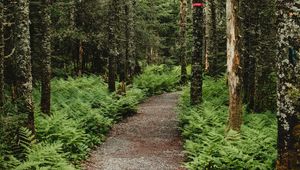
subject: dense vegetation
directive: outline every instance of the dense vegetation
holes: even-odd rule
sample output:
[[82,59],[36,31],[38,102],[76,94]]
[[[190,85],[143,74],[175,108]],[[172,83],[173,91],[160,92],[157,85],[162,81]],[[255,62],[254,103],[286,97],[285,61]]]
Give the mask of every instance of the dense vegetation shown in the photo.
[[187,169],[263,169],[294,170],[300,167],[300,34],[300,0],[205,0],[40,0],[6,0],[0,2],[0,169],[73,169],[80,168],[80,162],[84,160],[91,149],[102,142],[113,124],[136,111],[137,104],[150,96],[178,90],[185,86],[179,109],[181,129],[185,140],[185,148],[188,154],[188,159],[186,165]]
[[204,85],[203,98],[205,99],[201,105],[195,106],[190,106],[189,91],[188,87],[184,90],[179,107],[180,113],[179,118],[180,118],[182,134],[186,141],[184,146],[188,155],[188,161],[185,166],[189,169],[262,169],[260,170],[274,169],[276,157],[276,137],[277,127],[275,114],[270,112],[257,114],[252,113],[244,115],[244,123],[240,134],[234,131],[225,132],[228,120],[227,116],[228,112],[228,93],[226,89],[225,78],[214,79],[214,78],[207,77],[204,81]]
[[[34,169],[75,169],[72,163],[76,165],[82,160],[86,158],[87,154],[93,146],[100,144],[104,139],[111,126],[123,117],[135,113],[137,104],[148,96],[174,90],[178,82],[180,74],[178,67],[172,68],[168,68],[163,65],[158,66],[150,66],[145,69],[144,73],[135,78],[133,86],[127,89],[126,95],[110,94],[108,91],[107,86],[99,76],[91,76],[74,79],[73,78],[63,79],[56,79],[52,81],[52,116],[44,116],[39,110],[36,110],[36,134],[35,138],[27,128],[20,128],[20,137],[16,142],[15,136],[10,136],[13,129],[6,129],[17,123],[10,120],[15,116],[7,117],[1,117],[1,122],[8,122],[9,124],[1,124],[1,146],[0,169],[17,169],[21,170]],[[17,146],[17,143],[6,145],[9,141],[21,143],[19,147],[10,149],[9,146]],[[39,90],[35,88],[35,100],[39,101]],[[148,83],[144,82],[146,78]]]

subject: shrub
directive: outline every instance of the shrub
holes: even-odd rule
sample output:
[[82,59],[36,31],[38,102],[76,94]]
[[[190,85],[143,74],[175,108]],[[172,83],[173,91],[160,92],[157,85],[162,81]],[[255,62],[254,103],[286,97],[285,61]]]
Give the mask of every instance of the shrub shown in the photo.
[[142,90],[149,96],[156,94],[159,94],[163,92],[169,92],[175,90],[178,85],[179,85],[180,77],[180,69],[181,68],[177,67],[170,68],[165,65],[161,65],[157,66],[158,65],[152,65],[154,66],[149,66],[145,68],[144,72],[133,80],[133,86],[137,88]]

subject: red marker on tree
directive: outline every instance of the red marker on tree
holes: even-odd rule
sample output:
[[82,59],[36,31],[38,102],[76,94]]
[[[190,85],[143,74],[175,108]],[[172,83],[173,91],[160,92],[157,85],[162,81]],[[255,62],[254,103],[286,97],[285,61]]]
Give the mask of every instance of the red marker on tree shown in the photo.
[[193,7],[204,7],[204,3],[193,3]]

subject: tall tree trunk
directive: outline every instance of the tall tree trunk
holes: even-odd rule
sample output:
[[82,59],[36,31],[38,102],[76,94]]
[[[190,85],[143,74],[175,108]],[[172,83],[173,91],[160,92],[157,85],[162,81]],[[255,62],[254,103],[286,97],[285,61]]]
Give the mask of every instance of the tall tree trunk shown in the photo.
[[239,0],[227,0],[226,8],[227,10],[226,14],[227,18],[227,61],[228,73],[229,95],[229,115],[228,130],[233,129],[231,130],[239,131],[241,127],[242,123],[242,65],[241,49],[240,20],[239,13],[240,5]]
[[4,100],[4,56],[4,38],[4,6],[3,2],[0,2],[0,114],[3,110]]
[[51,79],[51,51],[50,28],[50,24],[51,24],[49,11],[48,7],[49,7],[50,0],[32,0],[30,3],[30,16],[31,24],[30,28],[31,42],[31,57],[35,67],[33,68],[34,76],[38,77],[41,82],[41,102],[40,100],[41,107],[41,111],[46,114],[50,114],[51,87],[50,83]]
[[203,65],[202,61],[203,55],[202,57],[203,47],[204,27],[203,22],[204,4],[203,0],[193,0],[193,28],[194,46],[194,50],[192,58],[192,70],[191,91],[191,104],[196,105],[194,104],[198,104],[202,102],[202,86],[203,76],[202,78],[203,70]]
[[257,6],[258,1],[256,1],[242,0],[242,14],[243,14],[242,18],[244,18],[242,23],[243,31],[243,42],[244,40],[243,46],[244,50],[243,51],[244,62],[243,73],[243,84],[244,94],[243,99],[245,104],[246,103],[247,105],[247,110],[249,111],[253,111],[254,106],[255,88],[256,84],[255,83],[256,63],[256,59],[261,56],[259,56],[259,37],[260,39],[259,30],[259,16],[260,10]]
[[43,0],[41,6],[40,14],[41,16],[41,23],[40,21],[41,27],[41,56],[43,56],[43,58],[41,64],[41,69],[42,73],[41,80],[42,84],[41,89],[41,110],[43,113],[50,114],[51,100],[51,46],[50,27],[51,23],[49,11],[48,6],[49,8],[49,0]]
[[187,1],[185,0],[180,0],[180,19],[179,24],[180,28],[179,39],[179,43],[180,47],[179,51],[181,68],[181,82],[182,84],[186,84],[187,82],[187,72],[186,68],[187,64],[186,61],[187,49],[186,45],[187,41],[186,39],[187,25]]
[[32,81],[31,64],[30,43],[29,20],[29,0],[18,0],[16,6],[16,27],[15,34],[16,32],[15,41],[15,48],[16,46],[15,55],[14,54],[17,67],[16,69],[17,95],[17,107],[19,113],[23,113],[28,115],[27,125],[30,130],[35,134],[34,115],[34,111],[32,95]]
[[109,18],[110,16],[109,27],[109,32],[108,41],[110,45],[109,48],[109,63],[108,61],[109,67],[108,65],[109,71],[109,78],[108,76],[109,81],[108,83],[110,92],[114,92],[116,89],[115,85],[116,77],[116,60],[120,53],[119,48],[119,42],[118,37],[119,32],[120,10],[120,1],[118,0],[111,0],[109,8],[110,8],[109,12],[110,10]]
[[134,39],[135,34],[134,29],[135,31],[134,25],[134,21],[133,0],[127,0],[125,4],[125,11],[126,19],[125,28],[126,46],[125,52],[124,71],[123,80],[120,77],[120,81],[123,81],[123,82],[128,81],[129,77],[131,62],[134,58],[134,50],[135,52]]
[[300,7],[300,3],[293,0],[277,0],[278,30],[279,43],[278,44],[278,58],[277,62],[278,68],[278,88],[277,92],[278,98],[277,97],[278,109],[278,151],[277,168],[278,170],[299,169],[300,165],[300,94],[300,63],[296,56],[297,49],[299,53],[300,43],[300,24],[299,22],[300,18],[299,13]]
[[218,68],[217,52],[218,50],[217,33],[217,27],[216,8],[216,0],[207,0],[206,3],[207,4],[205,8],[206,12],[206,17],[205,15],[206,21],[206,27],[205,31],[206,43],[205,53],[206,59],[206,69],[210,75],[214,76],[220,74],[220,68]]

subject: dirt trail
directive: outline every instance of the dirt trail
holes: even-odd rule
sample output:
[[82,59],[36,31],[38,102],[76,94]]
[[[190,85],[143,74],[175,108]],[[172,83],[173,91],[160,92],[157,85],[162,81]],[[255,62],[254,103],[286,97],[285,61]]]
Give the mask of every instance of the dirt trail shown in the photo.
[[91,157],[85,163],[84,168],[88,170],[182,170],[181,164],[184,160],[184,157],[180,135],[177,129],[178,121],[177,123],[175,110],[178,99],[178,93],[169,93],[150,98],[144,103],[139,105],[138,112],[135,116],[127,118],[122,122],[114,126],[106,142],[101,145],[98,149],[91,153]]

